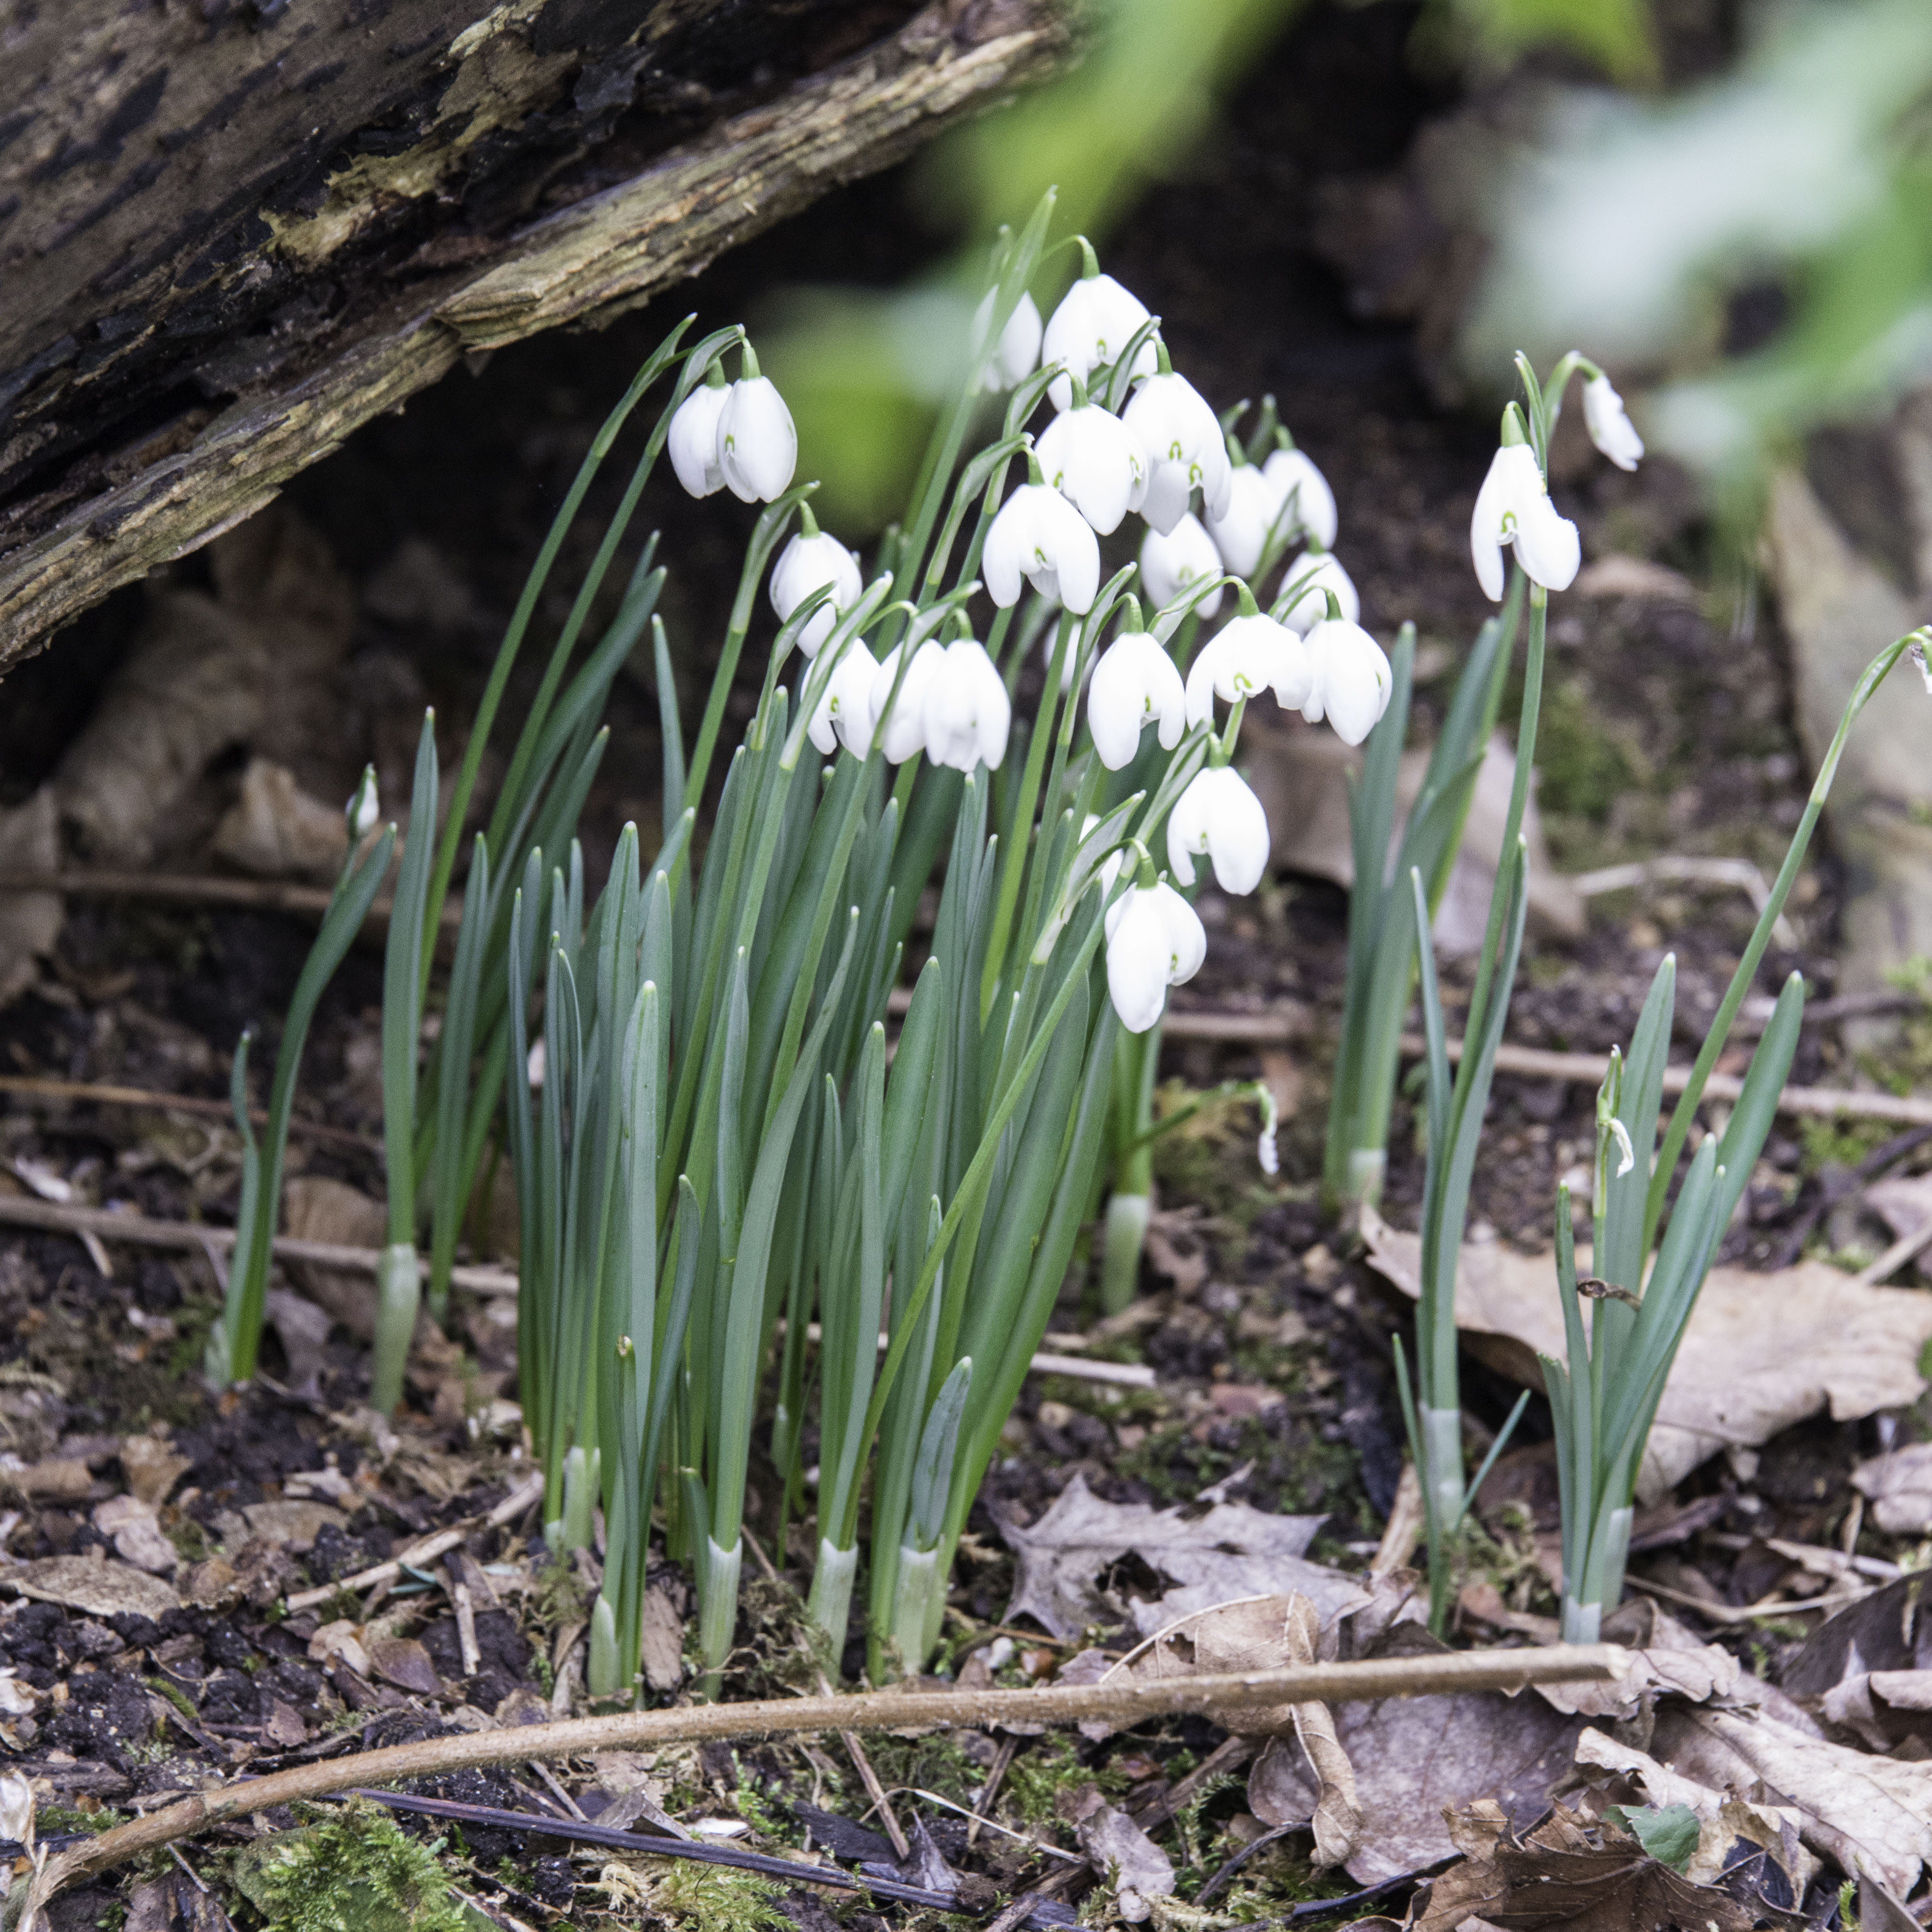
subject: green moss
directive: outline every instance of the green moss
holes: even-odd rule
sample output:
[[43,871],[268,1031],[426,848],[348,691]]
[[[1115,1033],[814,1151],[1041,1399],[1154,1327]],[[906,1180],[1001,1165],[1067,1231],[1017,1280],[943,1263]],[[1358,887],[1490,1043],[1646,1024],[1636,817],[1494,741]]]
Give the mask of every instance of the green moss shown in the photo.
[[1537,743],[1539,808],[1546,816],[1569,816],[1601,824],[1618,797],[1631,786],[1636,778],[1626,751],[1608,731],[1582,681],[1572,678],[1545,688]]
[[1854,1168],[1891,1136],[1892,1128],[1886,1122],[1849,1123],[1828,1118],[1808,1117],[1798,1122],[1804,1173],[1814,1176],[1827,1166]]
[[1077,1741],[1063,1733],[1048,1733],[1014,1759],[1007,1772],[1002,1796],[1003,1806],[1020,1822],[1036,1830],[1051,1827],[1061,1820],[1060,1795],[1093,1784],[1110,1801],[1124,1793],[1127,1779],[1109,1765],[1091,1766],[1083,1759]]
[[766,1880],[726,1868],[687,1863],[676,1861],[651,1889],[650,1900],[655,1908],[670,1916],[693,1922],[705,1932],[790,1932],[791,1922],[776,1904],[776,1887]]
[[367,1801],[355,1800],[322,1812],[302,1828],[256,1840],[237,1856],[231,1869],[235,1885],[262,1916],[272,1932],[482,1932],[488,1923],[452,1893],[437,1861],[441,1840],[421,1843],[406,1838],[388,1810]]

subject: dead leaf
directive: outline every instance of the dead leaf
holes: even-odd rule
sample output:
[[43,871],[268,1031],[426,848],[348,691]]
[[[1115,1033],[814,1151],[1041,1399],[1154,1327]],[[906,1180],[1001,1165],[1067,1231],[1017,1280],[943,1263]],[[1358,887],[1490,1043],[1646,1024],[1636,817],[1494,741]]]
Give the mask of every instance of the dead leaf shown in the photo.
[[93,1479],[88,1462],[75,1458],[50,1459],[22,1468],[10,1468],[0,1472],[0,1486],[32,1502],[70,1502],[83,1500],[90,1494]]
[[[1256,716],[1253,739],[1244,738],[1248,776],[1268,816],[1275,865],[1348,886],[1353,879],[1353,847],[1348,813],[1348,785],[1363,756],[1332,736]],[[1514,752],[1500,734],[1491,737],[1477,781],[1463,839],[1434,923],[1438,952],[1459,958],[1477,950],[1482,938],[1514,772]],[[1584,902],[1551,862],[1532,788],[1521,826],[1528,844],[1529,916],[1533,928],[1545,936],[1578,938],[1588,922]],[[1418,748],[1404,754],[1398,776],[1396,839],[1421,785],[1430,754]]]
[[1762,1711],[1750,1716],[1717,1709],[1666,1706],[1659,1711],[1650,1747],[1652,1756],[1681,1775],[1727,1795],[1742,1796],[1768,1790],[1798,1813],[1803,1842],[1850,1875],[1870,1870],[1900,1896],[1909,1896],[1932,1852],[1932,1763],[1871,1756],[1813,1736]]
[[399,1688],[428,1696],[435,1696],[442,1688],[440,1678],[424,1646],[416,1640],[391,1636],[370,1637],[368,1646],[369,1660],[376,1674]]
[[252,758],[244,771],[236,802],[219,823],[212,837],[214,854],[244,871],[263,878],[331,878],[340,867],[348,842],[344,810],[303,791],[291,770],[263,758]]
[[1885,1886],[1866,1874],[1861,1880],[1858,1895],[1857,1922],[1860,1932],[1922,1932],[1919,1921],[1912,1911]]
[[179,1564],[178,1553],[159,1528],[154,1506],[129,1495],[104,1499],[92,1512],[93,1527],[110,1538],[120,1556],[140,1569],[157,1575],[171,1576]]
[[[1340,1705],[1334,1712],[1337,1739],[1354,1771],[1360,1819],[1359,1840],[1345,1868],[1360,1884],[1370,1885],[1437,1863],[1456,1850],[1443,1816],[1481,1800],[1495,1800],[1508,1821],[1520,1829],[1532,1824],[1547,1809],[1550,1790],[1570,1772],[1574,1742],[1583,1726],[1535,1698],[1486,1692]],[[1249,1808],[1270,1826],[1312,1822],[1321,1795],[1300,1750],[1277,1738],[1268,1745],[1249,1775]],[[1403,1624],[1388,1633],[1371,1654],[1412,1654],[1445,1648],[1415,1624]]]
[[1780,1675],[1783,1688],[1793,1698],[1819,1697],[1849,1678],[1870,1671],[1932,1670],[1932,1600],[1928,1600],[1928,1574],[1920,1570],[1901,1577],[1835,1614],[1815,1630]]
[[1076,1828],[1081,1846],[1096,1873],[1114,1889],[1116,1908],[1121,1918],[1134,1924],[1148,1919],[1154,1910],[1150,1900],[1172,1895],[1176,1880],[1172,1862],[1125,1812],[1104,1802],[1081,1820]]
[[1683,1932],[1750,1932],[1754,1916],[1722,1892],[1690,1882],[1646,1853],[1634,1837],[1604,1825],[1590,1828],[1582,1818],[1558,1805],[1550,1820],[1519,1842],[1502,1828],[1494,1806],[1483,1806],[1477,1818],[1463,1822],[1456,1835],[1468,1846],[1465,1862],[1434,1881],[1426,1906],[1414,1919],[1415,1932],[1454,1932],[1472,1917],[1514,1932],[1560,1925],[1567,1932],[1660,1932],[1666,1927]]
[[[1808,1262],[1768,1275],[1723,1267],[1712,1269],[1688,1325],[1647,1445],[1637,1489],[1640,1501],[1653,1502],[1708,1457],[1728,1446],[1756,1447],[1786,1426],[1825,1409],[1840,1422],[1912,1403],[1927,1386],[1914,1366],[1932,1332],[1932,1298],[1917,1292],[1861,1286],[1826,1263]],[[1539,1352],[1562,1359],[1565,1344],[1552,1256],[1521,1256],[1498,1242],[1464,1244],[1458,1269],[1457,1319],[1474,1354],[1527,1387],[1541,1389]],[[1419,1239],[1366,1215],[1363,1226],[1373,1266],[1405,1294],[1417,1294]],[[1588,1250],[1578,1250],[1579,1268],[1587,1267]]]
[[1724,1873],[1731,1849],[1742,1834],[1777,1853],[1794,1895],[1802,1895],[1819,1867],[1800,1842],[1803,1820],[1796,1808],[1737,1798],[1685,1776],[1631,1744],[1618,1742],[1594,1729],[1586,1729],[1576,1742],[1575,1762],[1614,1772],[1631,1784],[1642,1802],[1660,1810],[1682,1804],[1699,1819],[1699,1843],[1683,1874],[1696,1884],[1714,1884]]
[[166,1499],[177,1479],[193,1466],[191,1460],[178,1454],[166,1436],[148,1435],[128,1437],[121,1444],[120,1460],[130,1494],[141,1502],[158,1507]]
[[1826,1694],[1821,1708],[1827,1721],[1840,1730],[1850,1732],[1880,1754],[1890,1753],[1909,1738],[1932,1738],[1932,1669],[1864,1672],[1848,1677]]
[[676,1689],[682,1682],[684,1622],[668,1596],[662,1590],[654,1588],[646,1590],[642,1606],[640,1649],[641,1665],[647,1685],[653,1690],[664,1692]]
[[110,1561],[98,1546],[82,1555],[45,1558],[8,1570],[4,1580],[25,1596],[77,1610],[104,1620],[123,1613],[133,1613],[157,1620],[180,1606],[180,1599],[168,1582],[124,1563]]
[[[1198,1519],[1187,1521],[1179,1506],[1161,1511],[1146,1504],[1112,1504],[1094,1497],[1077,1473],[1046,1514],[1030,1527],[1002,1521],[1000,1534],[1018,1556],[1014,1591],[1004,1621],[1030,1614],[1054,1636],[1074,1636],[1089,1624],[1130,1620],[1143,1635],[1157,1632],[1181,1616],[1238,1598],[1298,1591],[1315,1602],[1325,1620],[1364,1594],[1352,1580],[1301,1557],[1325,1516],[1274,1516],[1238,1504],[1219,1504]],[[1155,1602],[1112,1600],[1096,1587],[1098,1574],[1130,1551],[1178,1585]]]
[[1866,1186],[1862,1198],[1886,1220],[1895,1238],[1918,1233],[1932,1221],[1932,1174],[1889,1177]]
[[292,1748],[308,1741],[308,1727],[300,1712],[285,1700],[278,1698],[272,1700],[270,1711],[262,1726],[263,1735],[271,1743],[285,1749]]
[[1581,596],[1593,598],[1635,598],[1646,601],[1680,603],[1695,607],[1702,599],[1696,586],[1683,574],[1650,560],[1613,551],[1592,560],[1580,571],[1571,586]]
[[1746,1675],[1736,1657],[1719,1645],[1705,1643],[1649,1599],[1634,1599],[1618,1607],[1619,1616],[1631,1614],[1648,1628],[1640,1631],[1616,1630],[1614,1640],[1627,1647],[1628,1665],[1618,1678],[1600,1683],[1538,1685],[1538,1692],[1559,1712],[1595,1718],[1634,1719],[1646,1702],[1668,1694],[1700,1703],[1715,1697],[1730,1700],[1738,1696]]
[[326,1665],[340,1660],[361,1677],[368,1677],[371,1669],[370,1657],[363,1642],[359,1627],[349,1619],[338,1619],[320,1626],[309,1638],[306,1652],[310,1660]]
[[[5,1005],[36,979],[39,961],[51,955],[64,923],[64,901],[57,894],[37,892],[0,894],[0,1007]],[[33,872],[58,871],[61,859],[54,796],[50,788],[43,787],[24,803],[12,810],[0,810],[0,868]]]
[[1852,1476],[1852,1485],[1873,1502],[1872,1520],[1882,1531],[1898,1535],[1922,1535],[1932,1532],[1932,1442],[1906,1444],[1859,1465]]
[[326,1364],[325,1348],[333,1324],[331,1316],[316,1303],[286,1289],[268,1289],[264,1298],[265,1314],[280,1343],[286,1358],[290,1384],[297,1393],[313,1394],[319,1388],[320,1375]]
[[246,1505],[241,1512],[250,1537],[279,1545],[296,1554],[302,1554],[312,1547],[320,1530],[326,1526],[345,1530],[348,1520],[340,1510],[311,1499],[290,1498]]

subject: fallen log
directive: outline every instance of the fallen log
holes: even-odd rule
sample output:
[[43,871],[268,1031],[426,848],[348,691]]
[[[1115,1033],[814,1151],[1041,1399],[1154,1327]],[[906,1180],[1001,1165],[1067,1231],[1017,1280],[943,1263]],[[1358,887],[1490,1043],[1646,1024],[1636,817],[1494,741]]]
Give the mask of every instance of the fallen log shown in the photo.
[[[827,60],[852,13],[824,0],[747,13],[728,0],[630,5],[574,0],[397,0],[372,27],[367,0],[287,8],[285,0],[204,0],[198,8],[129,8],[119,0],[74,0],[43,11],[0,74],[0,262],[10,293],[0,326],[0,673],[103,596],[240,523],[372,416],[397,408],[465,357],[558,326],[608,323],[826,190],[902,158],[944,124],[1051,70],[1072,47],[1063,0],[937,0],[868,46]],[[778,82],[761,77],[774,34],[784,43]]]

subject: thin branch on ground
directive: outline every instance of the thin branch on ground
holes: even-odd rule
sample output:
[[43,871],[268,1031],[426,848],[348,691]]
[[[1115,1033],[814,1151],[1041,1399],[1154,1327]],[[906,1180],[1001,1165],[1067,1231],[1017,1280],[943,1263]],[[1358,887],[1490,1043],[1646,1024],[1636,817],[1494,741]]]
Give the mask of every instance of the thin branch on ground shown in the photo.
[[214,1787],[105,1832],[60,1854],[36,1882],[28,1908],[36,1910],[67,1885],[242,1815],[367,1785],[386,1784],[476,1768],[603,1750],[829,1732],[980,1728],[1006,1723],[1064,1725],[1099,1720],[1120,1730],[1159,1716],[1296,1702],[1372,1701],[1387,1697],[1519,1689],[1533,1684],[1612,1681],[1626,1668],[1628,1654],[1616,1646],[1563,1646],[1318,1664],[1280,1670],[1198,1676],[1126,1684],[943,1691],[895,1689],[849,1695],[686,1706],[424,1739]]
[[[216,1120],[232,1126],[235,1118],[231,1106],[225,1100],[109,1084],[65,1081],[28,1076],[0,1075],[0,1093],[79,1104],[154,1109]],[[380,1138],[292,1117],[288,1130],[292,1137],[310,1139],[380,1154],[383,1146]],[[266,1126],[268,1118],[264,1109],[250,1108],[248,1118],[254,1126]]]

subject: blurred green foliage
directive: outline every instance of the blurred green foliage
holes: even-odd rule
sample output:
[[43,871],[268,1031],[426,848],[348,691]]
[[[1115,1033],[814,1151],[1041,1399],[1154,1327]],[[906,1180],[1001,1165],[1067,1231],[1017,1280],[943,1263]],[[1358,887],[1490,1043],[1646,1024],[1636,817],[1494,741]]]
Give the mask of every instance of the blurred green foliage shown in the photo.
[[[1932,373],[1932,14],[1924,0],[1816,0],[1760,12],[1752,42],[1734,73],[1662,102],[1574,90],[1555,104],[1541,152],[1521,157],[1491,213],[1496,262],[1464,334],[1461,359],[1473,376],[1504,369],[1517,346],[1538,356],[1582,343],[1627,376],[1648,376],[1655,387],[1637,418],[1647,436],[1742,500],[1750,498],[1767,463],[1816,424],[1875,413]],[[1756,290],[1784,318],[1763,342],[1727,353],[1732,298]]]
[[1526,52],[1543,46],[1564,48],[1592,62],[1615,80],[1634,82],[1651,79],[1657,65],[1647,0],[1438,0],[1418,25],[1418,50],[1434,64],[1471,62],[1493,67],[1505,66]]

